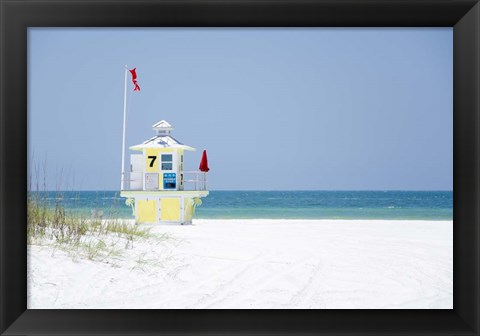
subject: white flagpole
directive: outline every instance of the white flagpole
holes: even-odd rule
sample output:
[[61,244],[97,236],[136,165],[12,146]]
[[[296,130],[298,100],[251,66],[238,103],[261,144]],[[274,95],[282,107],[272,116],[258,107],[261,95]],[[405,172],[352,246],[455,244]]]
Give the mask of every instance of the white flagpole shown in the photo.
[[124,99],[124,106],[123,123],[123,127],[122,148],[122,163],[121,184],[121,190],[126,190],[124,189],[125,185],[124,183],[125,181],[125,141],[126,123],[127,103],[127,65],[125,65],[125,78]]

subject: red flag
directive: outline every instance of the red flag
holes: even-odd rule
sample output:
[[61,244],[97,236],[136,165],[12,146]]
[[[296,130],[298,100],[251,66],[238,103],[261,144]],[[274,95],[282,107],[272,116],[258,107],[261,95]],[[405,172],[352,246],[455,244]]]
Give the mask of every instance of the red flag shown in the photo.
[[128,71],[130,71],[132,75],[132,81],[133,81],[135,82],[137,78],[136,69],[136,68],[133,69]]
[[132,91],[140,91],[140,88],[138,84],[137,79],[136,68],[135,68],[131,70],[129,70],[132,76],[132,81],[134,85],[134,90]]
[[209,171],[208,162],[206,151],[207,150],[204,150],[202,156],[199,168],[199,170],[203,172],[207,172]]

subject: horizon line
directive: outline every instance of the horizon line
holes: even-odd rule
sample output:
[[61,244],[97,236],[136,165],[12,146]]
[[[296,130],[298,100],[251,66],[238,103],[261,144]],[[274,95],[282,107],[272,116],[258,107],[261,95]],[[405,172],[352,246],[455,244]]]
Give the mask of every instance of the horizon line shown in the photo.
[[[213,189],[208,191],[233,191],[256,192],[300,192],[317,191],[326,192],[330,191],[335,192],[339,191],[350,192],[363,192],[361,191],[370,192],[434,192],[453,192],[453,189],[447,190],[449,189],[289,189],[291,190],[285,189]],[[75,191],[94,192],[120,192],[120,190],[112,189],[103,189],[95,190],[91,189],[71,190],[50,190],[27,190],[27,192],[41,192],[45,191],[50,192],[71,192]],[[179,190],[173,190],[176,191],[181,191]]]

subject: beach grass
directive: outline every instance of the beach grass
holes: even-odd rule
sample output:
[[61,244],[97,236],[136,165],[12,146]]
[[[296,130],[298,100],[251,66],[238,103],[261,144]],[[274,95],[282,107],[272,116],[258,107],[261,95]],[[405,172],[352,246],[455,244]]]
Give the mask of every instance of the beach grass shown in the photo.
[[93,260],[110,262],[120,258],[124,250],[132,249],[136,241],[148,239],[165,240],[169,237],[165,235],[159,236],[151,233],[151,228],[138,226],[129,221],[116,218],[103,219],[99,218],[89,218],[84,215],[68,212],[62,202],[62,192],[57,192],[54,205],[47,205],[46,194],[37,191],[29,194],[27,201],[27,243],[41,245],[47,244],[68,252],[74,259],[83,258]]

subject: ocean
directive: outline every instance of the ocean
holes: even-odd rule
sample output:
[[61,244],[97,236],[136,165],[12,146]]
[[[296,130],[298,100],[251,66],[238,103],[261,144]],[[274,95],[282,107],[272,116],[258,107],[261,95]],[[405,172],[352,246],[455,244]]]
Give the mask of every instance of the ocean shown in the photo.
[[[383,219],[432,220],[453,220],[453,191],[447,191],[210,191],[209,197],[202,198],[203,204],[197,208],[195,218],[208,219]],[[103,210],[104,217],[133,218],[131,209],[125,205],[125,199],[120,197],[118,191],[65,191],[59,192],[50,191],[38,195],[42,200],[44,195],[47,207],[54,207],[57,201],[63,205],[68,212],[91,216],[92,210]]]

